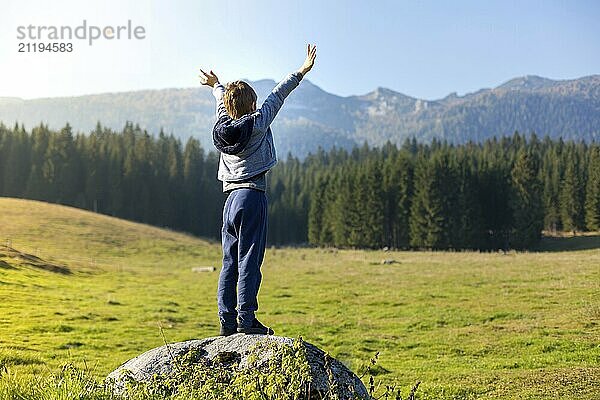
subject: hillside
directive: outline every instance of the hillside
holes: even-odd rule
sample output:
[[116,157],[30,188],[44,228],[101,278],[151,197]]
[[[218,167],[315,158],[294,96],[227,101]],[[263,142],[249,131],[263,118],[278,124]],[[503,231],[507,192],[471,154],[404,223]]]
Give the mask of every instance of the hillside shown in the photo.
[[[429,101],[408,96],[389,89],[379,88],[365,95],[342,97],[325,91],[306,80],[290,97],[274,127],[276,144],[281,156],[291,153],[302,156],[321,147],[328,149],[334,146],[348,148],[366,141],[372,145],[380,145],[389,140],[401,144],[408,136],[430,142],[434,137],[461,144],[470,140],[480,141],[490,137],[508,135],[516,131],[527,133],[534,131],[540,136],[548,135],[553,138],[592,140],[600,140],[600,74],[571,80],[553,80],[535,76],[518,77],[492,89],[484,89],[461,96],[451,94],[442,99]],[[93,129],[98,121],[111,128],[121,129],[127,121],[133,121],[150,132],[157,133],[162,129],[184,139],[190,136],[198,137],[206,148],[210,148],[210,129],[213,122],[214,101],[208,87],[151,90],[70,97],[24,100],[16,98],[0,98],[0,120],[9,126],[19,121],[29,128],[43,121],[53,128],[61,128],[67,121],[77,130],[88,132]],[[257,91],[260,99],[264,99],[276,82],[271,79],[251,82]]]
[[165,252],[174,255],[170,265],[177,266],[194,257],[218,256],[220,250],[217,245],[188,235],[70,207],[37,201],[0,197],[0,244],[7,246],[57,264],[69,266],[76,271],[80,268],[86,270],[91,267],[107,266],[112,268],[117,264],[123,264],[123,259],[136,260],[138,256],[142,256],[141,265],[128,263],[132,266],[142,265],[153,258],[162,258]]

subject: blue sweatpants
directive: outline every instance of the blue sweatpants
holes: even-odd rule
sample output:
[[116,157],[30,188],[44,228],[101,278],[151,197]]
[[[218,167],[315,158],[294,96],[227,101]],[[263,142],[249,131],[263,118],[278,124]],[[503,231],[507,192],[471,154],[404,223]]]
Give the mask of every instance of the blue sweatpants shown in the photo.
[[226,200],[223,212],[222,242],[223,258],[223,263],[219,278],[217,297],[220,323],[231,330],[240,327],[248,328],[252,326],[258,306],[257,296],[262,277],[260,269],[265,254],[267,226],[267,198],[264,192],[253,189],[242,188],[233,190]]

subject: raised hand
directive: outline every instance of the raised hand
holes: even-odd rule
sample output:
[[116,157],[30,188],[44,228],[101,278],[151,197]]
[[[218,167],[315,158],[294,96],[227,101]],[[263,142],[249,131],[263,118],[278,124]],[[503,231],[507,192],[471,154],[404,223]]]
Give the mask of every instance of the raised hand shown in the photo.
[[211,69],[208,74],[207,72],[206,72],[201,69],[200,70],[200,76],[199,74],[200,81],[202,85],[206,85],[211,87],[215,87],[213,86],[219,82],[218,78]]
[[302,73],[303,76],[311,70],[314,64],[316,56],[316,45],[307,44],[307,53],[306,58],[303,64],[298,71],[298,72]]

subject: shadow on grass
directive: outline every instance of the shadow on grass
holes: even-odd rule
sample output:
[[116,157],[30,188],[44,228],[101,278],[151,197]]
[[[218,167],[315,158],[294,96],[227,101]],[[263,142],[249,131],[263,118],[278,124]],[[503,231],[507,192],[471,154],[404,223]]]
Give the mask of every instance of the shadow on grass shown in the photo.
[[[25,253],[5,245],[0,245],[0,257],[4,257],[18,260],[20,265],[26,265],[35,268],[55,273],[66,275],[70,275],[72,272],[67,266],[59,265],[48,262],[34,255]],[[7,269],[16,269],[14,265],[9,264],[5,260],[0,260],[0,268]]]
[[0,367],[5,366],[30,365],[44,364],[43,362],[39,357],[10,349],[0,351]]
[[544,236],[538,246],[533,250],[541,252],[551,252],[574,251],[596,249],[600,249],[600,233],[591,234],[587,233],[576,236]]

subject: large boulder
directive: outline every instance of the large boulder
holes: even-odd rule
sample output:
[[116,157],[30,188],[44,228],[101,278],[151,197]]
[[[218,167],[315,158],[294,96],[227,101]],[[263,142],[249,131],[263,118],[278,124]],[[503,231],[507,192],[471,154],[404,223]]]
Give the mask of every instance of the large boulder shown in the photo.
[[[268,340],[280,345],[293,346],[295,339],[276,336],[235,334],[230,336],[212,337],[199,340],[191,340],[170,344],[152,349],[124,363],[108,375],[107,380],[117,393],[122,392],[128,379],[132,379],[138,382],[148,382],[156,375],[164,376],[176,372],[172,360],[177,360],[192,351],[201,356],[196,361],[200,363],[218,364],[233,368],[244,369],[250,367],[257,368],[268,363],[274,353],[264,346],[258,346]],[[368,398],[367,390],[359,378],[345,366],[315,346],[305,342],[300,342],[305,349],[306,358],[310,367],[311,382],[310,386],[311,398],[320,398],[329,391],[332,385],[339,399],[364,399]],[[254,361],[249,363],[248,356],[253,352],[259,360],[258,364]]]

